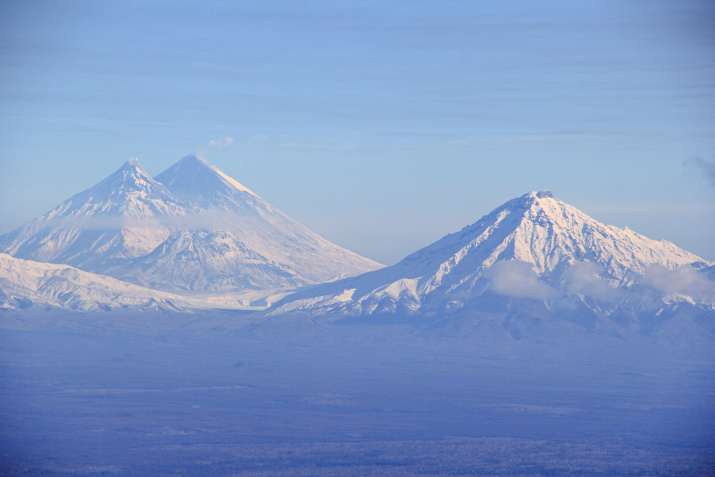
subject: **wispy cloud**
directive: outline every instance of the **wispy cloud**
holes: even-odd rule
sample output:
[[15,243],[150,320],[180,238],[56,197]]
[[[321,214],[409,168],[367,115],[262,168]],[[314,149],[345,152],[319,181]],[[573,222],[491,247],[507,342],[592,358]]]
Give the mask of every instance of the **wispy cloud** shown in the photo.
[[603,301],[612,301],[622,296],[622,291],[611,286],[601,278],[602,267],[595,263],[591,262],[575,262],[565,270],[561,278],[561,289],[568,295],[581,295],[591,297]]
[[560,297],[581,296],[607,303],[617,303],[629,297],[635,297],[643,293],[643,286],[664,295],[680,295],[689,297],[699,302],[712,303],[715,298],[715,282],[702,273],[688,266],[682,266],[676,269],[671,269],[655,264],[649,267],[646,273],[637,279],[635,287],[618,288],[602,277],[603,268],[599,264],[588,262],[576,262],[567,267],[562,274],[557,288],[551,286],[533,270],[531,264],[519,261],[505,261],[496,263],[484,273],[484,277],[490,281],[490,290],[501,295],[523,298],[530,298],[550,302]]
[[195,153],[199,155],[207,152],[213,150],[217,150],[224,149],[228,147],[234,143],[234,139],[230,137],[224,137],[226,138],[215,140],[210,140],[208,144],[199,147]]
[[715,282],[711,281],[703,274],[688,266],[682,266],[674,270],[672,270],[655,264],[650,266],[645,275],[640,279],[640,283],[661,293],[668,295],[678,294],[688,296],[695,299],[702,299],[708,301],[715,300]]
[[484,276],[491,281],[491,290],[499,294],[504,295],[525,298],[532,298],[545,301],[556,297],[560,294],[544,282],[540,281],[538,276],[534,271],[529,263],[518,261],[504,261],[496,263],[485,272]]

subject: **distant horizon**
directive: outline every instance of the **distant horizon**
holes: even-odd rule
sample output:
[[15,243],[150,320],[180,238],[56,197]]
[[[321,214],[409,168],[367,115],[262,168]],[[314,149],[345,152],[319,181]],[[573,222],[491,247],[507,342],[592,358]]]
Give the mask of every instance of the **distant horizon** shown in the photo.
[[308,228],[340,246],[387,265],[475,221],[504,202],[531,190],[547,190],[601,222],[631,229],[654,240],[667,240],[709,261],[715,261],[715,29],[715,3],[698,1],[538,3],[353,1],[334,3],[312,0],[296,4],[283,1],[197,4],[187,0],[166,4],[154,0],[102,3],[80,0],[72,4],[7,2],[0,5],[0,72],[0,158],[0,234],[15,229],[103,179],[130,158],[137,158],[152,177],[187,155],[198,152],[212,164]]

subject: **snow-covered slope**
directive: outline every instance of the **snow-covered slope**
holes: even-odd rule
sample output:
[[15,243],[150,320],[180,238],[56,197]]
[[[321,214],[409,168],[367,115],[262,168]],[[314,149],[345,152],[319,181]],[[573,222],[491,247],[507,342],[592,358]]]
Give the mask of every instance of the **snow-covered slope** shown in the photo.
[[377,269],[381,265],[331,243],[289,218],[242,185],[197,156],[192,155],[181,160],[153,180],[133,158],[113,174],[95,186],[74,196],[64,203],[25,226],[0,237],[0,252],[19,258],[70,265],[86,271],[107,275],[139,285],[165,290],[213,291],[294,287],[328,281]]
[[176,231],[151,254],[137,261],[143,270],[154,268],[173,275],[171,282],[185,283],[187,289],[270,288],[300,286],[328,281],[377,269],[381,265],[331,243],[290,218],[257,195],[198,156],[189,155],[156,177],[191,213]]
[[24,226],[0,237],[0,251],[16,257],[44,262],[69,264],[82,269],[100,273],[112,261],[142,256],[152,251],[170,235],[169,228],[166,223],[167,218],[185,214],[183,207],[171,195],[165,187],[151,178],[143,169],[136,159],[131,159],[111,175],[91,188],[77,194],[50,211]]
[[208,163],[204,158],[193,154],[183,158],[156,176],[156,180],[162,183],[177,197],[198,210],[217,208],[224,210],[242,210],[246,212],[255,211],[262,208],[271,208],[260,197],[238,182]]
[[[687,265],[692,264],[706,265],[702,259],[667,242],[651,240],[630,230],[602,224],[569,205],[555,199],[549,191],[529,193],[507,202],[475,223],[410,255],[397,264],[377,271],[333,283],[304,289],[278,303],[271,313],[278,314],[291,311],[302,311],[319,314],[337,311],[351,315],[402,312],[406,313],[455,311],[482,305],[497,296],[538,301],[553,307],[558,303],[588,302],[589,307],[599,306],[607,313],[629,301],[631,307],[647,306],[651,308],[661,302],[682,300],[706,305],[715,303],[715,287],[711,295],[707,277]],[[669,284],[688,282],[686,275],[692,279],[689,286],[667,290]],[[691,292],[692,284],[697,282],[700,292]],[[625,289],[640,292],[627,295],[620,294]],[[673,274],[682,275],[678,281]]]
[[189,308],[184,299],[173,294],[146,289],[111,278],[82,271],[68,266],[44,263],[14,258],[6,254],[0,254],[0,309],[8,310],[35,307],[46,309],[60,309],[87,312],[92,311],[116,309],[182,311]]

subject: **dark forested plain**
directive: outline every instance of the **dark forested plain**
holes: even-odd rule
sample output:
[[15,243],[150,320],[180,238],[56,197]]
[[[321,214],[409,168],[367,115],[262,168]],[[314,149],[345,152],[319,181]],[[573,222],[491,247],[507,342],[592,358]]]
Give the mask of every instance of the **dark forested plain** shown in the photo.
[[573,326],[573,334],[560,329],[558,336],[524,330],[517,338],[500,323],[485,322],[474,316],[431,318],[309,319],[298,316],[270,318],[248,313],[167,314],[110,312],[87,314],[25,311],[0,314],[0,475],[304,475],[529,476],[592,475],[712,475],[715,470],[715,362],[710,332],[683,334],[668,329],[631,339],[596,335]]

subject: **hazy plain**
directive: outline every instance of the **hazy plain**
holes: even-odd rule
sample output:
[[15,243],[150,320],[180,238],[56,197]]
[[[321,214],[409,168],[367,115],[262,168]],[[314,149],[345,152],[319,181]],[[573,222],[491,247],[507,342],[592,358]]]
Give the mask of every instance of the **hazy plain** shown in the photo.
[[257,318],[249,314],[186,315],[101,313],[89,314],[0,313],[0,457],[3,475],[626,475],[711,475],[715,465],[715,367],[707,349],[691,355],[642,340],[634,344],[606,340],[595,346],[556,344],[446,328],[430,320],[314,321]]

